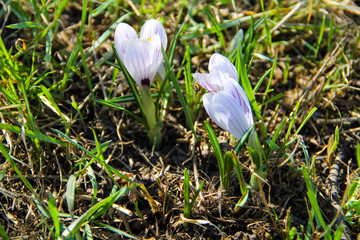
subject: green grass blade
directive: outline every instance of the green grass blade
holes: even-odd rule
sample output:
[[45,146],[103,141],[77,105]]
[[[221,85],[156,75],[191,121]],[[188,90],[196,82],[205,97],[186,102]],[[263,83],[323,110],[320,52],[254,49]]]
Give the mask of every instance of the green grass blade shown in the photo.
[[334,31],[334,15],[331,15],[331,22],[330,20],[329,30],[327,42],[327,52],[331,52],[331,51],[333,48],[332,39]]
[[262,120],[262,118],[259,107],[256,100],[250,81],[248,77],[247,68],[245,67],[245,63],[243,58],[242,55],[242,44],[238,44],[237,53],[237,65],[236,65],[239,75],[240,83],[247,95],[249,99],[251,105],[257,118],[260,122],[261,131],[264,136],[266,136],[267,135],[267,131]]
[[229,186],[231,172],[233,169],[233,155],[231,151],[227,151],[229,152],[226,152],[223,158],[224,162],[224,171],[223,182],[224,188],[227,192],[229,188]]
[[6,232],[0,222],[0,236],[1,236],[3,240],[10,240],[7,234],[6,233]]
[[206,7],[205,12],[206,14],[212,24],[212,25],[215,29],[215,33],[217,34],[218,38],[219,41],[223,51],[224,53],[226,50],[226,45],[223,34],[222,33],[219,25],[212,15],[211,14],[207,8]]
[[79,47],[81,44],[78,40],[75,45],[75,47],[71,53],[67,62],[64,72],[62,81],[61,92],[63,92],[65,88],[67,81],[71,79],[69,77],[70,75],[70,74],[73,69],[77,69],[78,68],[74,68],[75,62],[78,56],[80,49]]
[[[62,146],[67,146],[67,144],[61,141],[43,134],[36,132],[30,131],[32,130],[25,129],[25,135],[33,139],[36,139],[47,142]],[[6,130],[14,133],[21,134],[22,132],[21,128],[16,126],[13,126],[8,124],[0,123],[0,129]]]
[[323,40],[323,37],[325,29],[325,22],[326,18],[324,13],[322,20],[322,23],[320,28],[319,35],[317,39],[316,48],[314,58],[316,61],[317,55],[318,55],[322,40]]
[[271,72],[272,72],[272,68],[270,69],[268,69],[258,81],[254,88],[254,93],[256,93],[264,81],[267,75]]
[[119,195],[122,196],[122,195],[127,193],[131,188],[127,188],[125,185],[123,188],[118,191],[114,194],[110,196],[98,203],[93,206],[73,222],[68,227],[65,231],[64,230],[59,238],[59,239],[64,240],[66,239],[79,230],[83,223],[89,219],[94,213],[102,207],[109,203],[113,204],[112,203],[116,200],[114,199],[118,199]]
[[196,201],[196,200],[200,193],[203,187],[205,182],[203,181],[202,181],[199,187],[195,193],[192,199],[190,204],[190,208],[192,209]]
[[[60,131],[56,129],[53,129],[53,131],[54,131],[60,135],[65,138],[72,144],[76,146],[82,150],[87,154],[98,161],[98,162],[106,168],[109,168],[111,172],[120,177],[124,179],[129,182],[134,183],[134,181],[122,174],[114,168],[109,165],[108,165],[103,161],[91,152],[77,143]],[[106,167],[103,165],[107,165]]]
[[[193,133],[196,139],[198,140],[197,135],[195,131],[189,110],[189,108],[187,105],[183,95],[182,94],[181,88],[177,79],[173,71],[171,71],[170,74],[170,78],[173,84],[177,94],[185,115],[188,125],[190,126]],[[162,51],[165,63],[167,70],[171,70],[171,66],[168,58],[163,48],[162,47]]]
[[169,55],[168,59],[170,60],[168,60],[171,64],[173,61],[175,53],[175,49],[177,45],[177,43],[181,33],[186,25],[186,21],[184,21],[180,27],[176,32],[172,41],[169,48]]
[[84,235],[86,236],[86,240],[94,240],[93,234],[90,226],[87,222],[85,222],[84,227]]
[[247,186],[242,194],[242,196],[239,200],[235,206],[235,211],[239,208],[244,206],[246,203],[249,197],[250,189],[251,188],[249,185],[248,188]]
[[314,106],[307,115],[305,119],[304,119],[302,123],[297,130],[294,135],[296,136],[300,132],[307,122],[317,110],[316,106],[315,108]]
[[99,162],[104,163],[103,165],[106,171],[113,182],[117,185],[117,181],[115,180],[110,168],[109,167],[109,166],[105,161],[103,154],[103,149],[99,143],[97,137],[96,133],[94,129],[90,129],[92,130],[95,142],[97,151],[97,155],[99,160]]
[[342,223],[342,225],[341,223],[339,227],[338,225],[336,232],[335,231],[333,238],[331,239],[336,240],[340,240],[342,239],[342,235],[344,231],[344,223]]
[[358,140],[356,148],[356,157],[358,168],[360,168],[360,144]]
[[131,234],[125,232],[117,228],[112,227],[106,224],[99,222],[95,222],[94,220],[94,224],[95,224],[103,228],[108,229],[108,230],[117,234],[121,236],[122,236],[132,239],[137,239],[135,240],[140,239],[135,236]]
[[270,90],[271,85],[273,78],[274,72],[276,67],[277,59],[277,53],[273,62],[269,78],[267,86],[263,96],[263,98],[261,106],[265,105],[265,103],[264,103],[268,93],[272,91],[273,90]]
[[204,124],[207,132],[209,136],[210,141],[215,153],[217,160],[219,168],[221,180],[223,178],[224,174],[224,164],[223,157],[220,146],[214,131],[210,125],[207,121],[204,121]]
[[235,171],[237,175],[240,187],[241,194],[244,195],[246,193],[248,185],[245,180],[243,176],[242,169],[242,168],[238,159],[234,152],[234,155],[232,159],[233,160],[233,164],[235,169]]
[[50,218],[50,214],[47,209],[43,206],[42,202],[39,197],[35,192],[33,195],[34,196],[34,200],[35,204],[41,213],[41,218],[43,219],[47,218],[46,219]]
[[[130,94],[131,95],[126,95],[112,98],[107,100],[107,102],[114,103],[126,103],[135,101],[135,99],[134,95]],[[152,96],[154,98],[160,98],[159,94],[157,93],[152,93],[151,97]]]
[[58,210],[56,206],[56,203],[54,198],[52,194],[53,193],[49,193],[48,207],[49,211],[50,214],[53,221],[55,230],[55,234],[56,238],[60,236],[61,233],[60,228],[60,224]]
[[[321,226],[324,230],[325,231],[327,231],[328,227],[325,222],[322,216],[321,211],[316,198],[316,194],[311,180],[308,174],[308,168],[304,166],[303,168],[302,166],[302,172],[304,176],[305,182],[308,190],[307,194],[311,204],[313,211],[314,209],[315,217],[316,219]],[[325,235],[326,239],[332,239],[330,238],[329,233]]]
[[188,218],[192,217],[191,216],[190,199],[190,190],[189,177],[187,168],[185,168],[184,173],[184,216]]
[[235,147],[234,151],[235,155],[239,155],[238,154],[240,150],[244,145],[249,137],[252,131],[254,130],[255,126],[256,125],[252,125],[242,137],[238,142]]
[[85,169],[87,169],[87,176],[89,177],[91,184],[93,188],[92,201],[91,206],[95,201],[97,196],[98,190],[98,182],[97,182],[95,174],[91,166],[89,166]]
[[119,105],[111,102],[110,101],[106,101],[101,99],[93,99],[94,102],[102,104],[102,105],[110,107],[124,112],[144,125],[146,124],[146,121],[145,121],[136,115],[134,113]]
[[16,23],[8,25],[6,27],[11,29],[15,29],[32,28],[39,28],[43,29],[44,28],[41,24],[34,22],[19,22],[21,23]]
[[276,130],[273,136],[269,145],[269,146],[266,156],[266,163],[267,161],[270,157],[271,152],[274,150],[275,143],[279,136],[281,131],[282,131],[287,121],[287,118],[284,118],[279,126]]

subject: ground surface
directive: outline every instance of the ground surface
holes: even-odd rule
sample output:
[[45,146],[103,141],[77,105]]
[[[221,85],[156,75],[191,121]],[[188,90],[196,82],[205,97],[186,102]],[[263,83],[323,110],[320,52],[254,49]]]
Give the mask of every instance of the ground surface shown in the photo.
[[[270,152],[267,180],[261,191],[251,190],[246,204],[240,208],[234,209],[241,196],[236,173],[232,173],[229,191],[220,191],[219,172],[216,159],[203,123],[207,119],[212,125],[224,152],[234,147],[229,143],[230,135],[211,122],[202,107],[198,113],[194,126],[200,140],[196,142],[193,134],[186,124],[186,118],[174,89],[170,98],[162,129],[163,142],[152,154],[152,146],[147,137],[146,129],[138,122],[122,111],[99,104],[94,99],[110,99],[131,93],[122,73],[114,73],[115,58],[112,53],[113,31],[108,29],[119,17],[135,10],[139,12],[123,19],[138,31],[145,20],[152,17],[159,18],[165,27],[170,43],[181,23],[186,22],[186,26],[180,35],[173,60],[175,76],[181,68],[187,45],[191,51],[191,72],[206,72],[210,55],[216,51],[224,54],[216,32],[209,33],[204,30],[214,25],[203,10],[207,6],[209,12],[219,24],[239,18],[244,20],[241,24],[223,28],[222,32],[227,46],[239,27],[246,32],[252,24],[248,16],[253,16],[254,22],[260,18],[263,11],[259,2],[236,2],[236,12],[231,2],[224,1],[189,3],[159,3],[157,12],[149,2],[112,1],[88,3],[91,10],[110,2],[103,10],[86,18],[85,25],[81,24],[82,2],[74,1],[67,2],[60,16],[51,41],[50,61],[46,61],[47,45],[45,36],[36,40],[35,28],[12,29],[5,26],[25,21],[17,13],[21,10],[28,21],[40,23],[47,27],[46,18],[52,21],[58,8],[48,3],[47,15],[39,17],[30,2],[13,1],[11,12],[1,14],[1,37],[6,48],[19,64],[19,75],[27,81],[23,92],[19,83],[2,69],[0,116],[2,124],[26,129],[59,139],[68,145],[50,143],[6,129],[0,135],[0,140],[5,147],[0,158],[0,201],[1,205],[0,222],[8,236],[13,239],[51,239],[54,226],[51,217],[46,217],[38,206],[48,206],[50,192],[54,197],[62,226],[69,226],[72,221],[66,199],[67,184],[71,175],[76,175],[74,216],[82,216],[94,203],[94,186],[90,176],[96,177],[97,202],[114,193],[114,186],[130,186],[129,182],[117,176],[108,174],[108,170],[95,160],[91,165],[94,175],[80,170],[94,158],[53,130],[59,130],[89,151],[99,155],[96,144],[111,141],[103,151],[102,156],[106,163],[134,181],[144,185],[149,194],[136,187],[122,196],[105,212],[81,226],[81,236],[89,226],[94,239],[119,239],[112,227],[141,238],[167,239],[289,239],[290,228],[294,226],[300,239],[320,237],[324,230],[311,215],[312,206],[307,195],[308,190],[301,168],[307,166],[317,194],[317,201],[325,222],[334,233],[339,226],[344,226],[343,239],[356,238],[360,228],[356,223],[352,225],[343,220],[348,185],[353,182],[357,174],[356,145],[359,140],[360,124],[360,91],[359,39],[360,9],[357,1],[342,3],[327,1],[313,3],[305,2],[278,28],[272,31],[271,44],[267,38],[265,22],[257,29],[252,54],[253,59],[248,74],[253,87],[272,65],[271,59],[277,59],[271,83],[267,76],[255,95],[261,107],[262,120],[267,128],[267,135],[259,137],[265,150],[269,150],[269,143],[285,118],[290,118],[275,142],[280,148],[284,143],[290,120],[295,114],[296,118],[290,132],[290,140],[315,106],[316,111],[301,129],[294,142],[283,151],[276,149]],[[278,4],[265,2],[269,32],[291,11],[297,2],[283,1]],[[184,168],[189,170],[192,196],[203,180],[204,186],[194,206],[190,220],[182,217],[184,205]],[[72,69],[66,70],[71,58],[70,54],[77,48],[78,34],[83,30],[82,47],[85,54],[90,53],[86,58],[86,70],[81,61],[81,53],[76,54]],[[248,151],[243,147],[238,156],[243,165],[244,179],[249,182],[251,169]],[[34,196],[6,157],[5,149],[34,190],[42,203],[36,203]],[[4,89],[10,89],[8,81],[13,81],[19,102],[12,101]],[[51,99],[39,85],[44,85],[59,109],[54,111],[40,96]],[[129,102],[120,105],[139,115],[137,103]],[[337,126],[339,130],[339,141],[334,152],[330,151],[335,138]],[[95,49],[91,49],[108,30],[109,34]],[[179,74],[179,82],[185,92],[184,74]],[[259,121],[255,128],[259,132]],[[358,220],[355,213],[352,220]],[[328,180],[335,179],[334,185]],[[298,110],[294,113],[297,102]]]

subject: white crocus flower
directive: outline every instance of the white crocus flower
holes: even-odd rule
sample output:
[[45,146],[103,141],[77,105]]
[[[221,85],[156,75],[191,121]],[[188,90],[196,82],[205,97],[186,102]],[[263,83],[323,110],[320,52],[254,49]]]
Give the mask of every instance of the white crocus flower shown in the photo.
[[[152,38],[152,36],[156,35],[156,34],[160,36],[162,47],[163,47],[165,51],[167,47],[167,36],[166,32],[164,28],[160,22],[154,19],[149,19],[151,20],[146,21],[144,25],[142,27],[140,33],[140,38]],[[158,71],[160,78],[164,80],[165,76],[165,68],[163,64],[160,64]],[[159,49],[159,54],[162,55],[161,49]]]
[[161,23],[156,20],[148,20],[143,26],[140,32],[140,39],[135,30],[129,25],[125,23],[119,23],[115,31],[115,48],[122,62],[130,74],[140,86],[150,86],[154,78],[156,73],[159,69],[163,59],[163,56],[161,50],[161,44],[166,49],[167,40],[165,30],[162,26]]
[[245,92],[239,84],[238,79],[238,74],[235,67],[227,58],[220,54],[216,53],[210,58],[209,65],[209,73],[195,73],[194,76],[195,80],[203,87],[209,91],[203,97],[204,108],[212,120],[219,126],[232,134],[235,138],[240,139],[254,123],[251,108],[248,97]]

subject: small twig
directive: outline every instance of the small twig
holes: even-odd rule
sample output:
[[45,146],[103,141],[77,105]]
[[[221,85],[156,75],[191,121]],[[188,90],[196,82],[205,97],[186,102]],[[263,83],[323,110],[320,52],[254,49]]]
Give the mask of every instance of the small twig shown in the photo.
[[127,2],[133,10],[135,13],[138,18],[140,15],[141,15],[139,11],[137,9],[135,5],[131,0],[127,0]]
[[[279,227],[276,222],[272,212],[269,207],[269,205],[266,199],[265,194],[263,190],[262,186],[259,179],[257,178],[258,183],[260,187],[259,191],[260,193],[261,198],[264,205],[273,224],[275,228],[275,230],[282,236],[283,231],[280,231]],[[269,191],[270,193],[270,190]]]
[[332,124],[344,124],[348,123],[349,124],[353,122],[360,122],[360,117],[348,117],[350,118],[345,118],[329,119],[317,119],[316,122],[318,124],[325,124],[323,123]]

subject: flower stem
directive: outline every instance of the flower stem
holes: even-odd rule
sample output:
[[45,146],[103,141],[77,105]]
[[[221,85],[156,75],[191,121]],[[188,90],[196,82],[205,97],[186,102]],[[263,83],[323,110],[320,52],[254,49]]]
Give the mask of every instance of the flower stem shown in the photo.
[[148,134],[150,141],[156,145],[158,145],[161,141],[161,129],[159,129],[157,122],[157,114],[152,96],[151,95],[150,87],[149,87],[145,85],[143,86],[142,87],[142,92],[141,97],[146,119],[148,126]]
[[266,168],[262,169],[263,165],[263,157],[264,155],[257,133],[253,130],[249,137],[248,144],[251,160],[253,164],[255,167],[254,172],[251,177],[250,184],[253,189],[258,190],[260,189],[261,181],[263,181],[257,177],[259,177],[265,179],[266,179],[267,173],[267,172]]

